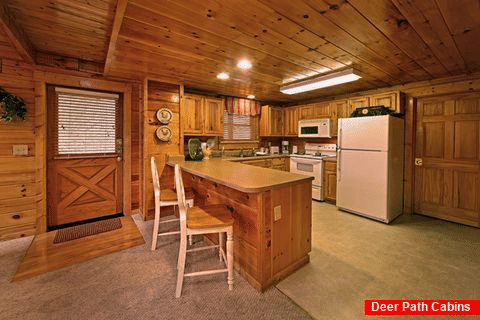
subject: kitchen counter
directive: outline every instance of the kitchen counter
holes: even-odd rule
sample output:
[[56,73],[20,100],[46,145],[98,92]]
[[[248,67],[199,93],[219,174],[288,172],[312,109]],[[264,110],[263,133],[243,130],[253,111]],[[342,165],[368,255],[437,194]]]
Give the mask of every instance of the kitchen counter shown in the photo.
[[[164,168],[161,176],[167,181],[173,179],[173,165],[178,162],[181,167],[184,184],[193,189],[195,196],[195,205],[225,204],[230,210],[234,219],[234,265],[236,270],[255,288],[261,291],[284,278],[308,262],[311,249],[312,191],[312,177],[229,161],[219,158],[214,158],[200,162],[186,161],[178,157],[172,157]],[[218,243],[218,238],[207,237],[213,242]],[[248,157],[240,157],[239,161],[248,160]],[[250,159],[259,159],[265,156],[257,156]]]
[[223,158],[212,158],[208,160],[200,161],[188,161],[177,159],[168,162],[171,166],[174,162],[178,162],[184,171],[210,180],[232,188],[239,191],[248,193],[259,192],[280,188],[293,184],[305,182],[307,183],[312,181],[313,177],[286,172],[272,169],[263,168],[235,162],[253,159],[267,159],[267,157],[279,157],[278,156],[266,156]]
[[337,162],[337,157],[326,157],[328,158],[324,158],[323,161],[332,162]]

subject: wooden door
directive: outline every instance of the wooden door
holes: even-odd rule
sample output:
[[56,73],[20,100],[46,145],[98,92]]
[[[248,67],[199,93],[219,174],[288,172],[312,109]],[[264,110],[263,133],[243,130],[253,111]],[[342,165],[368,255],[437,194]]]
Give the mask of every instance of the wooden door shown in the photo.
[[324,189],[324,195],[325,201],[329,201],[335,203],[336,199],[336,181],[337,183],[336,174],[336,162],[327,161],[323,161],[324,167],[323,185]]
[[208,135],[223,136],[224,132],[223,133],[224,125],[224,103],[222,99],[205,98],[205,114],[205,134]]
[[290,108],[285,108],[284,113],[284,136],[298,136],[298,108],[296,107],[288,107]]
[[271,130],[270,131],[270,135],[275,136],[282,136],[283,134],[283,109],[281,108],[273,108],[273,106],[270,110],[270,126]]
[[[184,134],[191,134],[198,135],[203,133],[204,122],[203,105],[203,98],[199,96],[185,95],[184,102],[183,126],[184,130]],[[222,114],[223,117],[223,111]]]
[[299,120],[303,120],[314,119],[315,117],[314,109],[314,105],[312,104],[313,105],[308,105],[300,107],[299,108]]
[[460,95],[419,99],[417,108],[415,170],[415,198],[414,211],[417,213],[478,227],[480,226],[480,94],[466,94]]
[[50,227],[121,213],[123,208],[122,157],[122,127],[121,96],[113,94],[55,87],[48,87],[48,120],[47,195],[47,222]]
[[367,107],[371,104],[370,103],[369,97],[356,97],[358,98],[353,98],[348,100],[348,106],[347,108],[345,117],[350,117],[350,114],[357,108],[363,107]]

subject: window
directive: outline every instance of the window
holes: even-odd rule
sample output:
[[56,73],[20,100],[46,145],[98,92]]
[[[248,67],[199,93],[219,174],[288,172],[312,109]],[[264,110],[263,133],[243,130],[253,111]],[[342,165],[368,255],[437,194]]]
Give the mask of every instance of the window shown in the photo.
[[259,120],[258,116],[243,115],[235,114],[230,114],[226,112],[224,114],[224,140],[258,140],[259,132],[258,126]]
[[116,153],[116,147],[117,117],[119,95],[107,93],[56,87],[55,92],[56,114],[55,120],[53,141],[54,155],[103,154]]

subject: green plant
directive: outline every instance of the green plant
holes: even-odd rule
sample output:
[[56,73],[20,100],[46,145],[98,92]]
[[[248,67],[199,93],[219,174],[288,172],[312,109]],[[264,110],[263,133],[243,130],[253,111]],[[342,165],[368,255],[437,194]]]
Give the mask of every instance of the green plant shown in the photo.
[[2,88],[0,88],[0,118],[6,122],[10,122],[15,119],[24,120],[27,110],[25,104],[22,99],[16,96],[9,93]]

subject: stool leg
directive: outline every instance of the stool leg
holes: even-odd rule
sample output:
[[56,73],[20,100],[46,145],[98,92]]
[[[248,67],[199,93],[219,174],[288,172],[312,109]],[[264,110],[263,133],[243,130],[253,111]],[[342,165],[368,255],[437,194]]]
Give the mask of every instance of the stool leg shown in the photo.
[[[187,200],[186,202],[187,208],[189,208],[193,207],[193,199],[191,200]],[[193,244],[193,235],[189,235],[188,238],[188,242],[189,246],[192,246]]]
[[[219,258],[221,262],[222,260],[222,251],[225,249],[223,249],[225,246],[225,233],[223,232],[219,232]],[[226,264],[226,261],[225,262]]]
[[183,234],[181,234],[179,253],[177,268],[178,270],[177,279],[176,294],[176,298],[179,298],[181,295],[183,283],[184,273],[185,269],[186,257],[187,235]]
[[232,290],[234,281],[233,268],[233,229],[231,226],[227,231],[227,239],[226,243],[227,257],[227,264],[228,274],[227,281],[229,288],[229,290]]
[[153,230],[152,239],[152,243],[151,250],[154,251],[156,250],[156,246],[158,237],[159,228],[160,210],[159,206],[156,206],[155,209],[155,217]]

